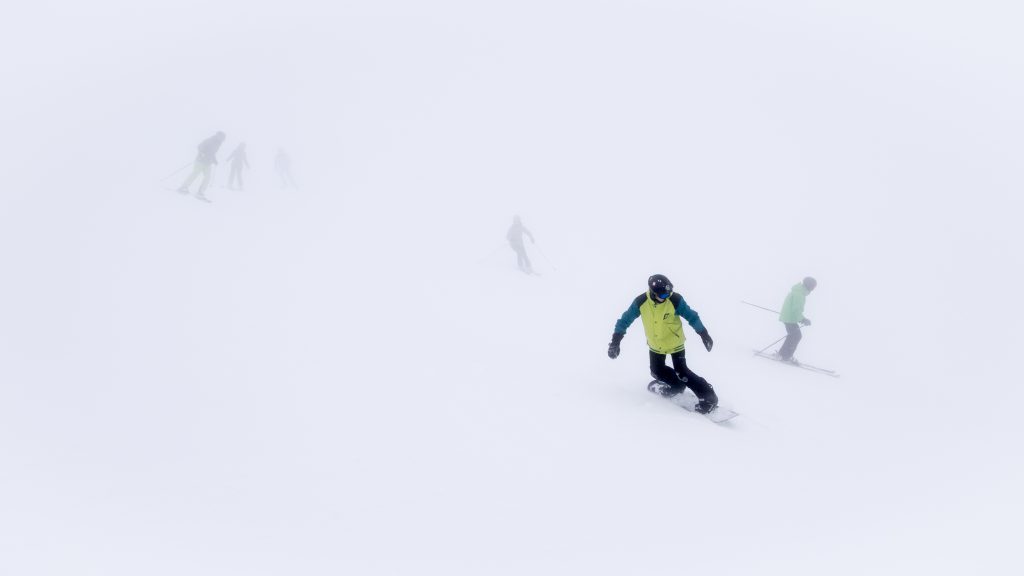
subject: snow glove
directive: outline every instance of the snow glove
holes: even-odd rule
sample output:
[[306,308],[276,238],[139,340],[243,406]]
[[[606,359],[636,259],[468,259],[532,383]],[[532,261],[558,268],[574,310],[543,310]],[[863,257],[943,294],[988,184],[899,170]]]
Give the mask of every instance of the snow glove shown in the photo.
[[811,320],[805,317],[800,321],[800,325],[805,326],[811,326]]
[[614,359],[618,357],[620,353],[620,344],[625,334],[615,332],[617,333],[613,333],[612,339],[608,346],[608,354],[609,358]]
[[707,329],[697,333],[701,338],[706,349],[710,352],[713,346],[713,341],[708,332]]

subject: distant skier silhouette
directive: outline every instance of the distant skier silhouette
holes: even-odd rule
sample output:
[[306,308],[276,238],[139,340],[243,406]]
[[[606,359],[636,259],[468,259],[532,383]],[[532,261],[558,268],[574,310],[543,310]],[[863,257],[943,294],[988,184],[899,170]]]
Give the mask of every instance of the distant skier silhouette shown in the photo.
[[192,183],[202,174],[203,178],[196,194],[197,198],[208,200],[204,194],[209,185],[212,175],[212,167],[217,164],[216,155],[226,136],[223,132],[219,131],[212,136],[202,141],[198,146],[198,153],[193,166],[193,171],[177,190],[181,193],[188,194]]
[[520,270],[527,274],[535,274],[525,248],[523,237],[524,235],[529,237],[531,243],[536,243],[532,234],[523,224],[520,217],[516,215],[513,220],[513,223],[507,233],[507,238],[511,248],[516,252],[517,258],[517,264]]
[[[246,147],[246,143],[242,142],[235,149],[227,158],[227,161],[230,162],[230,171],[228,187],[231,189],[242,190],[244,189],[242,174],[244,169],[248,169],[249,165],[247,157]],[[237,179],[237,188],[233,185]]]
[[281,185],[282,189],[296,188],[291,172],[291,163],[290,158],[286,152],[282,149],[279,149],[274,160],[275,168],[281,180]]

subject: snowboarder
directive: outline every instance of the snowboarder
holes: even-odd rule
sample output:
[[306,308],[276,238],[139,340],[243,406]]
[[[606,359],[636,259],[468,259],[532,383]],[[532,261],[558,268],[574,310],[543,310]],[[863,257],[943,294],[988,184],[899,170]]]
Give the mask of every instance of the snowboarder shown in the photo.
[[[683,393],[689,387],[698,398],[697,412],[707,414],[718,406],[718,398],[712,386],[703,378],[697,375],[688,368],[685,358],[685,338],[680,317],[684,318],[701,338],[706,349],[711,352],[713,341],[697,312],[690,308],[680,294],[674,292],[672,283],[663,275],[657,274],[648,278],[648,290],[635,298],[629,307],[616,323],[611,342],[608,347],[608,356],[614,360],[620,353],[620,344],[627,330],[638,316],[642,319],[649,349],[650,369],[659,386],[650,388],[652,392],[668,397]],[[674,370],[667,367],[666,356],[671,356]]]
[[204,193],[210,182],[212,174],[212,166],[217,164],[216,155],[225,138],[225,134],[219,131],[212,136],[202,141],[198,146],[198,153],[193,166],[193,171],[178,189],[181,194],[188,194],[192,182],[200,175],[204,176],[195,197],[206,200]]
[[779,317],[780,321],[784,323],[787,333],[786,339],[783,345],[776,353],[777,359],[795,364],[799,363],[793,356],[798,345],[802,338],[802,332],[800,326],[810,326],[812,321],[804,316],[805,298],[816,288],[817,282],[813,277],[805,277],[803,281],[794,285],[784,301]]
[[531,263],[526,252],[523,237],[524,235],[529,237],[531,244],[535,243],[534,237],[530,231],[523,226],[520,216],[515,215],[512,224],[507,233],[507,239],[511,247],[516,253],[518,266],[521,271],[527,274],[534,274]]
[[[249,164],[247,159],[246,144],[242,141],[227,158],[230,163],[230,171],[228,187],[231,189],[244,190],[242,175],[243,169],[249,169]],[[233,183],[237,180],[238,184],[237,189]]]
[[281,185],[282,189],[294,188],[295,186],[291,173],[291,168],[290,159],[286,152],[282,149],[279,149],[274,160],[275,164],[275,168],[281,180]]

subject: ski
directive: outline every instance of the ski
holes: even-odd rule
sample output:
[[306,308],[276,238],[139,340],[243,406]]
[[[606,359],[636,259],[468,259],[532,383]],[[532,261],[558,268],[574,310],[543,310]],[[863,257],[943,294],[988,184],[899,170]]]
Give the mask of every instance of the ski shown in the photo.
[[[691,390],[687,389],[680,393],[670,397],[663,396],[659,392],[655,390],[655,386],[662,383],[657,380],[652,380],[648,385],[648,390],[658,396],[664,398],[690,412],[697,413],[696,408],[698,400]],[[731,420],[740,415],[736,412],[719,406],[710,412],[702,415],[706,417],[711,421],[717,424],[722,424]]]
[[771,354],[767,354],[761,351],[755,350],[753,355],[763,358],[781,363],[789,366],[801,368],[810,371],[838,378],[840,376],[836,371],[811,365],[800,362],[796,364],[782,360]]
[[171,188],[164,188],[165,190],[175,192],[182,196],[191,196],[197,200],[209,203],[213,201],[204,196],[200,196],[196,194],[192,194],[187,191],[183,191],[179,189]]

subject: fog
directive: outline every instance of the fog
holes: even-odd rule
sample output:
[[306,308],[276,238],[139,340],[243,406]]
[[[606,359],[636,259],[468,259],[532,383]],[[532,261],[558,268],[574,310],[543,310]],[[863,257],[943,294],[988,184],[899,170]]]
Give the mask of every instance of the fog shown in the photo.
[[[1009,2],[629,2],[599,1],[283,3],[65,1],[12,5],[0,25],[2,199],[0,218],[0,573],[13,575],[542,574],[1018,574],[1024,569],[1016,546],[1022,508],[1020,389],[1013,358],[1022,345],[1021,207],[1024,100],[1022,6]],[[615,322],[653,273],[666,274],[716,340],[710,353],[687,326],[687,362],[740,417],[722,427],[651,395],[643,328],[633,324],[615,361],[605,355]],[[840,372],[838,380],[751,355],[786,333],[775,317],[740,301],[777,309],[791,286],[807,275],[817,278],[798,358]],[[198,144],[220,130],[226,135],[205,203],[174,191],[190,173]],[[504,235],[517,214],[537,241],[525,245],[538,276],[522,275]],[[228,189],[228,154],[246,142],[245,190]],[[275,155],[286,150],[295,186],[283,188]]]

